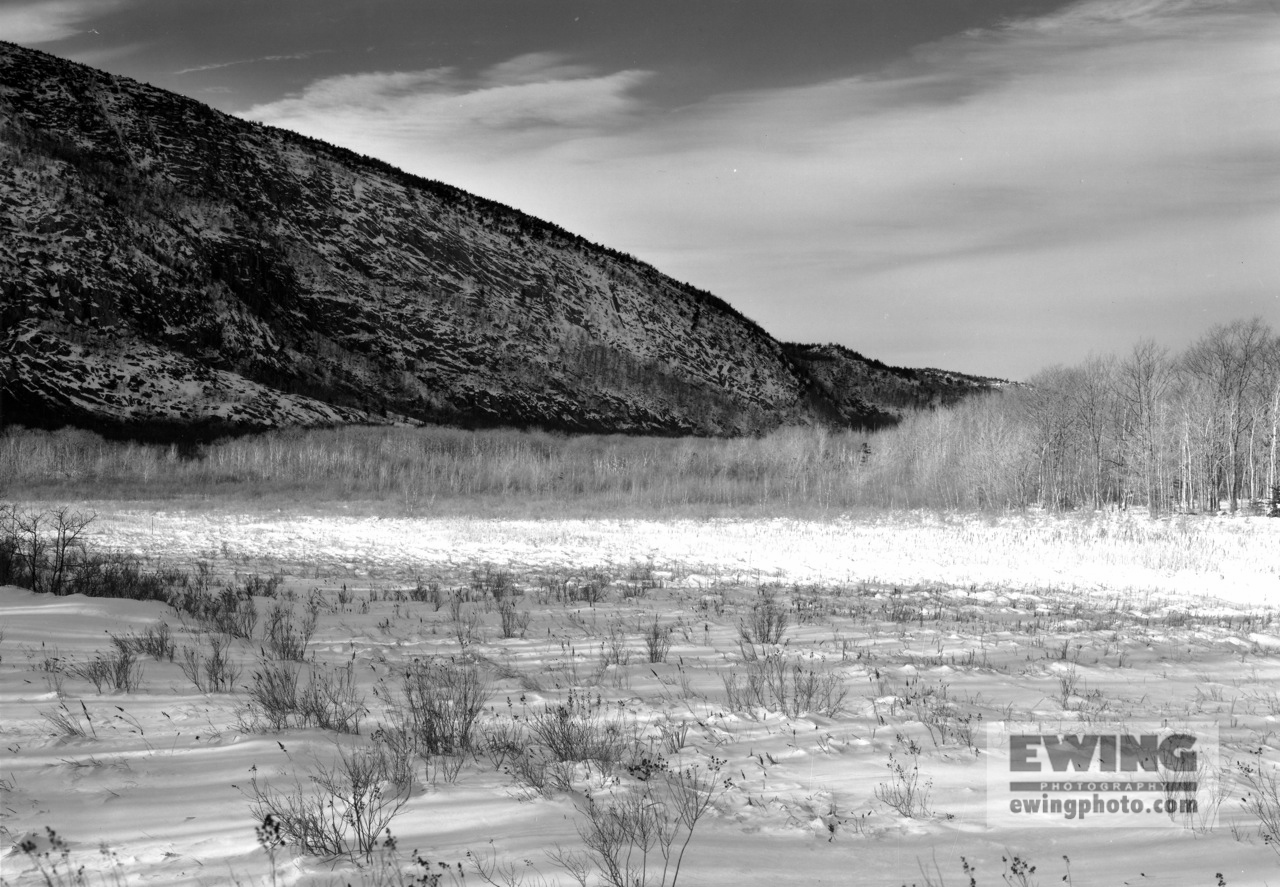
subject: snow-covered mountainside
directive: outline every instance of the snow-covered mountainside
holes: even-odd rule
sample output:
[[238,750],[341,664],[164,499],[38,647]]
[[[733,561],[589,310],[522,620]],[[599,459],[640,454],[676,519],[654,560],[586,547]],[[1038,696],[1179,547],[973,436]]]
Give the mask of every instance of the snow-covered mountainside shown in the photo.
[[3,420],[31,424],[68,423],[140,436],[211,435],[279,426],[410,420],[635,433],[739,434],[792,423],[884,424],[904,404],[843,384],[857,374],[813,371],[831,362],[786,347],[717,297],[666,277],[650,266],[503,206],[314,140],[230,117],[192,100],[25,48],[0,43],[0,336],[3,340]]

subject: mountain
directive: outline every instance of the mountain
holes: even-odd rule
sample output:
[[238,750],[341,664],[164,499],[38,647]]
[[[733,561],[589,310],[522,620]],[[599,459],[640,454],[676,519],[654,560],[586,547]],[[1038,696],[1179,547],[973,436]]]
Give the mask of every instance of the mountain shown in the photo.
[[184,97],[15,45],[0,43],[0,336],[7,359],[0,377],[2,421],[46,426],[66,423],[145,438],[202,437],[281,426],[406,421],[628,433],[744,434],[792,423],[884,424],[902,406],[869,389],[845,387],[859,379],[854,352],[782,344],[723,301],[627,256],[497,203],[303,136],[231,117]]
[[821,345],[788,343],[783,345],[784,354],[805,370],[821,399],[836,405],[836,424],[868,428],[895,425],[906,412],[953,405],[965,397],[1012,384],[1004,380],[930,368],[918,369],[890,366],[845,347],[833,344]]

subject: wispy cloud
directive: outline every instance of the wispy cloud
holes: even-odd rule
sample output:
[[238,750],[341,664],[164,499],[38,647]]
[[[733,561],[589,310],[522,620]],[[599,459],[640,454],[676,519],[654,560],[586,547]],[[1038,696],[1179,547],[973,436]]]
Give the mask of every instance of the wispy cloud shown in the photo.
[[674,111],[644,102],[638,91],[655,73],[590,71],[556,55],[523,56],[468,80],[450,69],[353,75],[319,81],[298,95],[247,111],[247,116],[303,131],[508,202],[654,262],[665,271],[714,290],[783,337],[834,338],[898,363],[951,361],[957,368],[1016,376],[1093,349],[1122,348],[1142,334],[1178,344],[1215,320],[1259,312],[1280,320],[1280,211],[1280,16],[1268,0],[1086,0],[1055,14],[939,40],[879,73],[796,88],[726,94]]
[[0,38],[20,44],[33,45],[59,41],[85,32],[96,18],[113,11],[121,5],[120,0],[32,0],[34,2],[0,3]]
[[433,144],[444,154],[514,156],[531,147],[562,143],[578,134],[598,134],[616,128],[634,115],[638,105],[631,92],[650,75],[636,70],[599,75],[584,67],[567,64],[559,56],[541,53],[522,56],[486,70],[477,77],[466,78],[450,67],[408,72],[376,72],[328,77],[311,84],[300,94],[248,109],[242,116],[328,138],[349,147],[392,160],[420,172],[430,166]]
[[265,62],[274,62],[300,60],[312,57],[315,53],[300,53],[277,55],[267,55],[254,58],[212,63],[185,68],[172,72],[177,76],[203,72],[250,64],[255,64]]

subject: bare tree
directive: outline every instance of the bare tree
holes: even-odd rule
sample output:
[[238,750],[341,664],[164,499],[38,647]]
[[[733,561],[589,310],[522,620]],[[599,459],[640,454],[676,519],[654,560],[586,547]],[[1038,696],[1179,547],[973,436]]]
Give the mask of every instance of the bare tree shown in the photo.
[[1277,443],[1280,438],[1280,336],[1273,337],[1266,362],[1266,375],[1268,376],[1271,395],[1269,406],[1270,414],[1270,433],[1267,469],[1267,491],[1273,500],[1280,497],[1280,480],[1277,476]]
[[1072,369],[1056,366],[1040,372],[1030,380],[1030,387],[1023,397],[1024,419],[1030,426],[1039,463],[1039,486],[1041,500],[1046,507],[1057,509],[1070,505],[1075,492],[1072,481],[1074,462],[1078,452],[1075,443],[1076,432],[1067,395],[1074,381]]
[[1203,385],[1212,399],[1205,406],[1211,410],[1207,423],[1217,456],[1212,462],[1212,475],[1207,489],[1217,498],[1225,493],[1231,512],[1237,511],[1245,474],[1246,456],[1251,456],[1245,443],[1253,432],[1258,413],[1253,407],[1265,379],[1269,355],[1273,346],[1273,336],[1259,317],[1216,326],[1184,355],[1182,365],[1187,376]]
[[81,535],[93,519],[93,515],[85,515],[64,506],[53,511],[50,516],[53,534],[50,544],[50,554],[48,590],[55,594],[63,594],[68,572],[83,554],[83,544],[80,540]]
[[1069,403],[1076,428],[1083,437],[1087,455],[1087,482],[1083,491],[1094,508],[1100,508],[1106,498],[1108,452],[1109,448],[1108,433],[1113,430],[1112,418],[1115,403],[1114,358],[1093,355],[1082,367],[1072,371],[1069,386],[1064,393]]
[[1166,349],[1149,339],[1139,342],[1119,365],[1116,379],[1118,395],[1124,407],[1133,457],[1128,461],[1142,488],[1145,503],[1152,515],[1158,514],[1166,501],[1165,474],[1160,440],[1165,432],[1165,414],[1168,407],[1167,396],[1171,382],[1171,366]]

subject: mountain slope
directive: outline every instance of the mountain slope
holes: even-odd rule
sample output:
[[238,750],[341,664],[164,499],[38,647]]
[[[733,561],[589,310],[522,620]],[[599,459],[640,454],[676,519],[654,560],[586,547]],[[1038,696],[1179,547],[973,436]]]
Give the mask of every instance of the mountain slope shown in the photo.
[[538,426],[575,431],[747,434],[791,422],[880,420],[857,401],[821,383],[777,341],[719,299],[663,275],[647,265],[495,203],[301,136],[235,119],[188,99],[28,49],[0,43],[0,328],[8,363],[3,376],[5,420],[37,424],[65,422],[133,434],[206,435],[279,426],[407,419],[473,425]]
[[819,398],[837,406],[837,423],[869,428],[895,424],[906,412],[951,405],[970,395],[1006,386],[1008,381],[930,368],[918,369],[890,366],[839,345],[787,344],[783,346],[785,354],[804,370],[819,393]]

